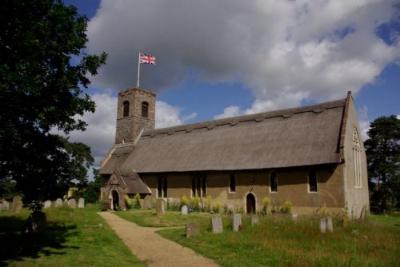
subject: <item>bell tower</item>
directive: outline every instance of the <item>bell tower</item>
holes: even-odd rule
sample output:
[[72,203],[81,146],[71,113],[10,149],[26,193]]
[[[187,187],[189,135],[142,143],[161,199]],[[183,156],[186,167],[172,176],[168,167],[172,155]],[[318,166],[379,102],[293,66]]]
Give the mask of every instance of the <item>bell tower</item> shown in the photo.
[[115,144],[134,142],[142,130],[150,129],[154,129],[155,125],[155,110],[156,94],[147,90],[136,88],[132,88],[119,92],[118,97],[116,132]]

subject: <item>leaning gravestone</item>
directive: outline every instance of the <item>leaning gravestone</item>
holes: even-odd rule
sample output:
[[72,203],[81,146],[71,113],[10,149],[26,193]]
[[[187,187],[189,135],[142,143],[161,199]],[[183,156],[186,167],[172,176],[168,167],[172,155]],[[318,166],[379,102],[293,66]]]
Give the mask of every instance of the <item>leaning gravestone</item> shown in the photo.
[[12,211],[15,212],[20,212],[22,209],[23,205],[22,198],[20,196],[16,196],[13,198],[12,205]]
[[240,230],[242,226],[241,214],[237,213],[233,215],[233,219],[232,223],[233,231],[237,231],[236,232]]
[[327,217],[326,220],[326,227],[327,231],[332,232],[333,232],[333,226],[332,217]]
[[58,198],[58,200],[57,198],[54,205],[56,208],[61,207],[63,206],[63,202],[62,199]]
[[212,231],[214,234],[221,233],[223,232],[223,228],[222,219],[219,215],[214,215],[216,216],[212,216]]
[[10,204],[7,200],[3,199],[1,203],[0,211],[1,210],[2,210],[6,211],[10,209]]
[[76,208],[76,200],[75,199],[71,199],[69,200],[68,201],[68,206],[72,208]]
[[44,203],[44,208],[46,209],[51,207],[51,201],[50,200],[46,200]]
[[188,207],[185,205],[184,204],[181,208],[181,214],[183,215],[187,215],[188,213]]
[[83,198],[79,198],[78,203],[78,208],[84,208],[85,206],[85,199]]
[[196,223],[187,223],[186,226],[186,237],[189,237],[199,234],[199,225]]
[[251,225],[253,226],[259,223],[259,217],[256,215],[252,215],[251,218]]
[[157,215],[163,215],[165,212],[165,201],[162,199],[157,199],[156,207],[156,211]]
[[320,232],[322,233],[326,233],[327,229],[327,220],[324,216],[324,218],[321,218],[320,221]]

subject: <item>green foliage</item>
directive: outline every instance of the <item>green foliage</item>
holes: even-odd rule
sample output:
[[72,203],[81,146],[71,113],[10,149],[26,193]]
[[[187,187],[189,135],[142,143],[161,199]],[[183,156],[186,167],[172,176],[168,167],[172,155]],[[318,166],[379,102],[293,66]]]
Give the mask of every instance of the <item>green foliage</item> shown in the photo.
[[107,178],[98,174],[98,170],[94,169],[94,179],[93,181],[89,181],[81,190],[83,191],[82,195],[87,203],[95,203],[99,201],[100,197],[100,191],[102,186],[107,182]]
[[285,201],[281,207],[280,210],[283,213],[291,213],[292,207],[293,206],[292,202],[288,201]]
[[128,210],[129,209],[130,209],[134,208],[134,200],[129,197],[128,195],[124,195],[124,198],[125,204]]
[[10,178],[3,178],[5,179],[0,179],[0,198],[10,199],[15,196],[17,195],[16,184],[15,180],[14,180]]
[[141,208],[140,200],[141,198],[139,193],[136,193],[134,197],[134,201],[133,206],[134,208],[139,209]]
[[268,212],[268,208],[271,203],[271,202],[270,198],[266,197],[265,196],[262,200],[262,206],[263,204],[262,210],[262,212],[265,216]]
[[200,205],[201,201],[200,197],[194,196],[196,197],[192,197],[189,202],[189,207],[191,210],[192,211],[200,211]]
[[212,206],[212,212],[215,213],[219,213],[221,212],[221,208],[222,206],[220,202],[216,201],[215,201]]
[[180,198],[182,199],[180,201],[181,206],[185,206],[184,205],[188,206],[190,202],[189,198],[184,195]]
[[369,180],[369,187],[371,194],[371,208],[375,211],[384,212],[395,207],[400,209],[400,120],[394,115],[387,117],[382,117],[378,118],[371,123],[368,133],[369,139],[364,142],[367,155]]
[[[87,168],[93,161],[89,147],[83,144],[70,142],[67,135],[74,130],[84,130],[86,125],[81,116],[86,112],[94,112],[95,104],[84,90],[90,85],[89,75],[97,75],[97,70],[105,61],[106,57],[104,53],[98,56],[81,53],[87,41],[86,33],[87,19],[79,15],[75,7],[65,6],[61,0],[18,0],[3,0],[0,5],[0,102],[2,107],[0,111],[0,179],[11,179],[16,181],[16,190],[23,194],[24,202],[41,201],[62,196],[72,182],[85,184]],[[66,138],[56,135],[54,129],[65,133]]]
[[172,211],[178,211],[180,210],[181,204],[179,202],[167,199],[167,210]]

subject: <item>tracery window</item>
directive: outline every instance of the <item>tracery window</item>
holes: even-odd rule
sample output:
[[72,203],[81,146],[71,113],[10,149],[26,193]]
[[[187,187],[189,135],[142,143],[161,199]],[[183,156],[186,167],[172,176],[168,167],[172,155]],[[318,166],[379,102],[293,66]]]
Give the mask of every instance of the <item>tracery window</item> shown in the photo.
[[142,102],[142,117],[147,118],[148,116],[148,109],[149,105],[148,102]]
[[356,128],[354,128],[353,132],[353,136],[352,140],[353,144],[352,148],[353,152],[354,175],[355,187],[357,188],[361,188],[362,186],[362,176],[361,157],[361,145],[360,141],[359,134]]

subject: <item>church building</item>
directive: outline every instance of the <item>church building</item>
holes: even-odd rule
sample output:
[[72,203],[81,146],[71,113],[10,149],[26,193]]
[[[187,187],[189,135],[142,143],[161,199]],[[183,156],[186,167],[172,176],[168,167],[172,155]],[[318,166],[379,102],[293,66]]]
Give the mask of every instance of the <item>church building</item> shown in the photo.
[[223,205],[249,213],[262,210],[262,198],[267,197],[271,200],[271,205],[278,207],[288,200],[293,204],[292,212],[300,214],[311,214],[323,207],[333,212],[347,212],[350,217],[357,218],[369,211],[368,180],[365,150],[360,135],[360,129],[353,99],[350,93],[343,99],[313,105],[221,119],[160,129],[155,129],[155,93],[137,87],[119,92],[115,143],[102,162],[100,174],[110,178],[102,190],[102,198],[111,199],[111,208],[125,208],[124,195],[132,196],[138,193],[143,197],[163,198],[172,201],[179,201],[182,196],[191,197],[209,197]]

